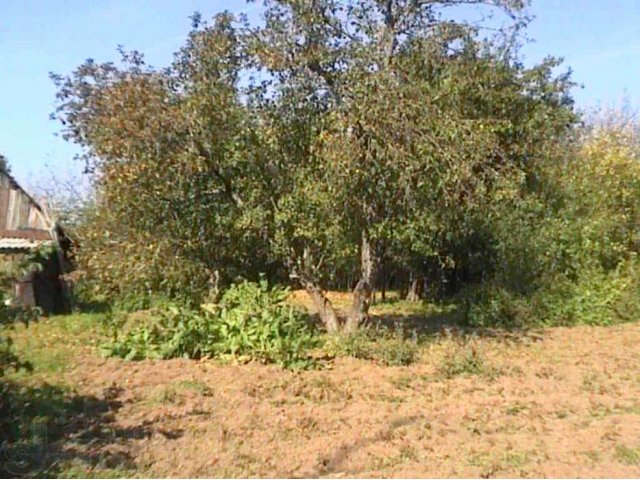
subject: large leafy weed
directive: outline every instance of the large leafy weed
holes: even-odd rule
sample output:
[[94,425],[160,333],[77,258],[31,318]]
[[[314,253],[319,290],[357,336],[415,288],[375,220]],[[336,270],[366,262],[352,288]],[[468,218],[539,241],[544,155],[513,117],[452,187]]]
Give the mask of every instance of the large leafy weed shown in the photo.
[[127,331],[123,321],[113,318],[110,322],[113,339],[102,347],[106,354],[132,360],[148,358],[175,358],[180,357],[193,359],[229,356],[239,359],[255,360],[267,363],[275,363],[291,369],[307,368],[313,364],[308,352],[317,343],[315,333],[308,323],[306,314],[284,302],[289,294],[288,288],[272,287],[263,279],[258,283],[244,282],[231,286],[217,304],[204,305],[198,310],[175,307],[170,307],[151,319]]

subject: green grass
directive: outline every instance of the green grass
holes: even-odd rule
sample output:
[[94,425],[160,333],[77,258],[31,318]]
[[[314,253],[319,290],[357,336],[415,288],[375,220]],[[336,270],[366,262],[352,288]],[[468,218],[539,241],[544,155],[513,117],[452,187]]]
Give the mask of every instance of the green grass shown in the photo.
[[80,460],[74,459],[59,466],[56,475],[58,478],[79,479],[87,478],[96,479],[130,478],[134,478],[141,475],[134,470],[125,468],[93,467],[88,469],[86,464]]
[[0,333],[13,339],[16,354],[21,361],[30,363],[33,370],[9,371],[0,382],[0,430],[2,441],[0,449],[0,476],[56,477],[77,478],[83,477],[100,478],[131,476],[131,470],[123,459],[92,456],[83,452],[90,441],[95,445],[112,441],[119,433],[109,427],[111,405],[109,401],[79,394],[70,386],[65,384],[64,373],[75,365],[79,352],[93,352],[102,338],[101,316],[97,314],[74,314],[40,319],[27,326],[17,325],[12,329],[5,326]]
[[119,435],[128,435],[111,426],[111,411],[113,406],[109,401],[91,396],[81,395],[69,388],[45,384],[31,387],[5,380],[0,393],[0,429],[3,442],[1,449],[0,476],[57,477],[108,477],[129,475],[130,466],[127,459],[102,454],[93,456],[88,448],[112,443]]
[[27,326],[17,325],[14,330],[5,328],[1,333],[13,339],[15,349],[21,360],[30,362],[33,368],[33,372],[20,371],[9,375],[10,379],[16,380],[21,379],[36,381],[44,379],[51,381],[68,369],[73,363],[79,351],[93,351],[103,339],[102,314],[86,313],[72,315],[43,318]]
[[640,404],[634,404],[627,406],[618,406],[611,408],[612,407],[599,406],[590,410],[590,416],[596,419],[600,419],[615,415],[623,415],[627,414],[634,415],[640,415]]
[[200,396],[212,396],[212,389],[204,383],[196,380],[185,380],[176,382],[156,388],[145,402],[152,405],[180,405],[184,403],[185,399],[186,392],[192,392]]
[[498,473],[508,471],[517,471],[520,476],[526,476],[525,469],[536,455],[535,451],[520,451],[510,450],[508,451],[496,451],[486,452],[488,451],[475,452],[470,455],[467,461],[468,464],[479,468],[481,472],[480,475],[483,478],[495,477]]
[[420,352],[420,348],[417,342],[410,338],[406,338],[402,331],[398,328],[393,331],[383,328],[368,328],[359,330],[351,334],[331,335],[325,337],[324,350],[328,355],[338,357],[343,356],[375,361],[380,364],[387,366],[408,366],[418,360]]
[[404,300],[388,300],[384,302],[377,303],[371,307],[371,313],[378,316],[384,316],[388,315],[395,316],[422,316],[426,317],[431,315],[443,313],[443,309],[436,305],[423,302],[412,302]]
[[451,379],[460,376],[471,376],[475,375],[493,378],[501,373],[500,369],[496,368],[488,362],[480,344],[472,340],[455,340],[448,345],[446,350],[437,367],[437,376],[444,379]]
[[177,383],[177,388],[184,389],[192,391],[202,396],[212,396],[212,389],[207,385],[203,382],[195,380],[185,380]]
[[617,445],[615,451],[615,457],[617,461],[626,465],[636,466],[640,466],[640,448],[631,448],[624,445]]

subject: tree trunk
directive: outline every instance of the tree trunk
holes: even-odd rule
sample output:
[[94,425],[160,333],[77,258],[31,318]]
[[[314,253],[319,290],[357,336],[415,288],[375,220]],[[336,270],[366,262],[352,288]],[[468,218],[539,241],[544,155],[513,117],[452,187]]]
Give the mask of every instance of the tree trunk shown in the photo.
[[424,277],[419,275],[415,275],[412,271],[410,277],[410,284],[408,293],[405,300],[412,302],[416,302],[420,301],[423,297],[424,291]]
[[375,250],[371,242],[366,233],[363,233],[361,251],[361,276],[353,291],[353,299],[352,306],[345,325],[345,332],[354,332],[368,317],[368,313],[371,303],[373,284],[374,286],[378,268],[378,261]]
[[386,256],[383,256],[381,271],[382,276],[381,283],[381,302],[384,303],[386,302],[386,293],[388,285],[388,269],[386,260]]
[[310,297],[318,314],[328,333],[333,334],[338,333],[340,329],[340,324],[338,316],[331,302],[326,295],[325,291],[321,288],[319,283],[315,276],[310,272],[309,268],[311,256],[306,248],[303,253],[302,258],[297,261],[292,257],[287,263],[290,273],[290,278],[297,280],[306,291]]
[[333,334],[339,332],[339,322],[337,314],[331,302],[327,297],[325,293],[315,281],[307,275],[302,274],[300,275],[296,275],[304,289],[305,289],[311,298],[318,314],[328,333]]
[[219,270],[215,269],[216,270],[208,270],[209,277],[208,280],[208,293],[206,297],[206,303],[218,303],[221,295],[220,282],[220,278],[221,278]]

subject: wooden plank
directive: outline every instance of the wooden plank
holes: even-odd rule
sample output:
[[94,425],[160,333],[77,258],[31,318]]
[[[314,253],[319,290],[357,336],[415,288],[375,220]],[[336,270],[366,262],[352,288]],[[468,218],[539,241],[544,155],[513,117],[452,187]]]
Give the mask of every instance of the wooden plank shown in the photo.
[[4,175],[0,175],[0,227],[7,229],[9,195],[10,195],[10,182],[8,178]]
[[9,202],[7,210],[7,223],[6,228],[9,230],[17,230],[17,210],[18,192],[12,188],[9,193]]
[[19,192],[18,226],[19,229],[24,229],[29,228],[29,215],[31,204],[30,200],[23,192]]
[[47,226],[46,225],[42,214],[40,210],[36,207],[31,204],[29,211],[28,228],[32,229],[36,229],[47,230]]

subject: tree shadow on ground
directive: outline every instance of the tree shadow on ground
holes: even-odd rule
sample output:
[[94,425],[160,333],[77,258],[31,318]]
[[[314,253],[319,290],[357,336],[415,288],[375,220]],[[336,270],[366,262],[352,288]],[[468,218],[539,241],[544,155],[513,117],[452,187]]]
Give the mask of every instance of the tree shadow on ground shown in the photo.
[[[377,328],[400,330],[408,337],[415,337],[426,339],[445,336],[452,337],[465,337],[474,336],[482,338],[490,338],[507,342],[536,341],[543,339],[543,331],[539,328],[523,326],[501,327],[483,327],[471,326],[464,322],[459,311],[459,306],[454,303],[447,303],[431,309],[427,308],[421,312],[380,313],[371,316],[370,325]],[[396,301],[390,305],[401,303]]]
[[420,416],[412,416],[392,421],[388,427],[368,437],[363,438],[350,444],[346,443],[339,446],[332,455],[320,459],[319,465],[316,471],[309,475],[310,478],[325,476],[340,472],[340,473],[357,477],[360,472],[350,470],[344,472],[344,465],[349,458],[351,456],[358,451],[378,442],[388,442],[392,437],[395,431],[400,428],[414,423],[420,419]]
[[[442,337],[477,337],[494,339],[507,342],[535,342],[543,339],[543,329],[532,326],[477,327],[465,323],[460,312],[460,306],[454,302],[440,303],[418,302],[411,302],[400,299],[392,298],[382,302],[376,302],[372,307],[370,316],[365,326],[376,330],[395,331],[401,331],[406,338],[415,338],[426,340]],[[310,313],[309,318],[310,323],[321,332],[325,327],[317,314]],[[346,318],[347,312],[343,309],[337,309],[342,322]]]
[[109,302],[105,301],[92,300],[84,301],[76,300],[73,305],[73,311],[80,313],[109,313],[113,310],[112,306]]
[[[122,390],[115,387],[105,389],[101,397],[77,395],[55,386],[26,387],[13,382],[3,381],[0,385],[0,478],[25,477],[54,477],[65,474],[65,470],[69,464],[75,464],[82,476],[88,476],[94,469],[123,472],[131,471],[135,465],[127,447],[131,441],[150,437],[157,430],[150,421],[137,426],[125,428],[115,425],[115,413],[122,407],[121,396]],[[167,438],[180,438],[182,431],[162,432]]]

